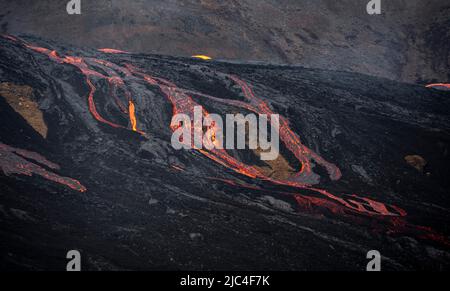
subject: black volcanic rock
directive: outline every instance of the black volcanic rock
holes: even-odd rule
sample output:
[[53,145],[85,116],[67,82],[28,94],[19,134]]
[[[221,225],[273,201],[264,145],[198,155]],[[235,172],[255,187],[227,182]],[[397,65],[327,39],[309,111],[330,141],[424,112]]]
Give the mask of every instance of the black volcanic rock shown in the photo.
[[[222,62],[203,62],[190,59],[140,54],[109,54],[28,37],[23,39],[0,38],[0,81],[33,87],[33,97],[43,112],[49,130],[46,140],[38,133],[0,97],[0,144],[37,153],[61,167],[55,174],[79,181],[88,190],[81,192],[41,176],[0,175],[0,213],[1,269],[65,269],[67,250],[78,249],[82,254],[83,270],[149,269],[224,270],[365,270],[368,250],[379,250],[383,256],[382,270],[449,270],[449,195],[450,93],[358,74],[288,66],[237,64]],[[314,161],[313,170],[321,179],[314,187],[327,190],[351,205],[360,201],[353,194],[383,203],[392,215],[381,215],[382,207],[378,204],[364,204],[371,214],[353,210],[312,190],[280,185],[242,175],[208,158],[197,151],[176,150],[170,145],[172,105],[159,87],[148,83],[136,73],[128,77],[124,72],[131,66],[147,74],[175,83],[177,87],[188,92],[211,113],[247,112],[219,100],[242,100],[242,94],[228,76],[237,76],[251,87],[255,94],[273,110],[286,118],[303,143],[319,155],[340,168],[343,178],[333,182],[324,168]],[[124,86],[115,87],[104,78],[93,75],[87,79],[77,65],[59,62],[67,56],[83,58],[93,73],[123,78]],[[137,129],[145,134],[132,131],[130,121],[115,102],[113,96],[123,97],[129,92],[136,108]],[[106,120],[121,127],[116,128],[94,118],[88,102],[90,89],[88,79],[95,88],[94,101],[99,114]],[[428,161],[422,173],[404,162],[407,155],[419,155]],[[235,151],[234,156],[251,164],[261,163],[252,154]],[[285,148],[282,153],[293,168],[300,166]],[[402,218],[400,208],[408,213]],[[21,156],[31,163],[39,163]]]
[[249,60],[302,65],[308,67],[356,72],[413,83],[448,82],[450,69],[450,6],[447,0],[396,0],[382,1],[382,15],[368,15],[366,11],[367,0],[318,0],[312,1],[290,0],[145,0],[114,1],[110,0],[82,1],[82,14],[69,16],[66,11],[67,1],[41,0],[1,0],[0,28],[2,33],[19,34],[27,33],[76,45],[101,48],[108,47],[146,53],[186,56],[202,53],[219,59],[238,60]]

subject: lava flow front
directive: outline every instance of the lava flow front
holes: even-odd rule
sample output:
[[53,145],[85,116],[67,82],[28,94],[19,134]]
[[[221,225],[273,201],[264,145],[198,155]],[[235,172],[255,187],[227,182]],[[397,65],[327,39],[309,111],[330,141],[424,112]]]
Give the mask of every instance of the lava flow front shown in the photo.
[[34,174],[44,177],[44,178],[69,187],[80,192],[85,192],[87,189],[78,181],[74,179],[60,176],[52,172],[45,169],[41,166],[27,160],[28,159],[34,160],[36,162],[54,170],[60,170],[59,166],[49,161],[44,157],[39,154],[29,151],[12,147],[4,144],[0,142],[0,168],[5,175],[18,174],[30,176]]
[[434,88],[438,89],[441,88],[446,90],[450,90],[450,84],[444,83],[436,83],[432,84],[426,85],[427,88]]

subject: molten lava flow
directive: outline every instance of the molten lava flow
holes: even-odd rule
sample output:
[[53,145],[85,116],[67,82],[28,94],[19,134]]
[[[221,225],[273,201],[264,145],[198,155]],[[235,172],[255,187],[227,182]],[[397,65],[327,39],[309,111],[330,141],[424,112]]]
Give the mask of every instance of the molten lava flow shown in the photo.
[[[288,149],[289,149],[301,163],[302,167],[296,177],[304,176],[302,180],[307,180],[312,174],[311,159],[326,169],[329,175],[331,180],[339,180],[341,177],[341,173],[338,167],[328,162],[301,143],[299,136],[292,131],[289,126],[289,122],[284,118],[280,116],[280,138]],[[246,99],[250,103],[245,107],[258,114],[266,114],[270,117],[274,113],[265,102],[255,96],[251,88],[244,82],[235,76],[229,76],[241,89]]]
[[[324,190],[311,187],[309,181],[315,182],[315,175],[312,171],[311,161],[315,161],[319,165],[324,167],[332,180],[338,180],[341,176],[340,170],[333,164],[328,162],[301,143],[300,137],[290,129],[288,121],[280,117],[280,138],[288,150],[292,152],[301,164],[301,168],[296,175],[286,180],[273,179],[265,175],[256,167],[245,164],[228,154],[226,150],[216,148],[209,150],[197,149],[201,153],[212,160],[236,172],[251,178],[255,178],[270,182],[277,185],[282,185],[311,191],[320,194],[352,211],[372,215],[382,215],[393,216],[402,215],[403,212],[388,209],[385,205],[366,198],[345,199],[334,195]],[[121,67],[109,62],[95,59],[67,56],[61,57],[54,51],[43,48],[26,45],[28,48],[47,55],[56,62],[70,64],[76,67],[85,75],[86,81],[90,89],[88,97],[89,110],[97,120],[116,128],[124,127],[104,119],[97,110],[94,100],[96,89],[91,79],[96,78],[106,79],[114,93],[116,87],[125,89],[125,95],[128,103],[128,115],[132,131],[138,131],[135,110],[135,105],[131,98],[131,94],[125,88],[125,83],[121,77],[115,73],[117,71],[128,77],[138,76],[151,85],[158,87],[172,104],[173,114],[184,113],[193,119],[194,107],[199,105],[186,92],[169,81],[148,75],[130,65]],[[266,103],[255,95],[249,85],[235,76],[227,75],[240,89],[244,96],[246,102],[231,100],[222,100],[221,102],[234,106],[252,111],[259,114],[265,114],[270,117],[274,113]],[[90,68],[89,63],[94,63],[102,65],[108,75],[104,75]],[[127,112],[121,101],[114,94],[117,103],[122,112]],[[208,128],[217,133],[219,129],[213,125]],[[206,117],[209,113],[203,109],[203,116]],[[200,93],[196,95],[203,96]],[[177,127],[171,129],[176,130]]]
[[10,40],[14,42],[16,42],[19,40],[13,36],[4,34],[1,35],[1,36],[6,39]]
[[134,104],[130,99],[129,104],[129,114],[132,127],[133,132],[134,131],[137,131],[137,123],[135,113],[135,106]]
[[[403,211],[397,211],[395,207],[390,207],[379,202],[374,201],[367,198],[360,198],[355,195],[349,200],[336,196],[324,190],[312,187],[308,184],[296,181],[297,177],[312,175],[311,159],[324,167],[328,172],[332,180],[338,180],[341,176],[341,172],[336,166],[326,161],[301,143],[299,138],[289,127],[287,120],[282,119],[280,126],[280,137],[283,141],[288,149],[292,152],[302,164],[302,168],[293,180],[279,180],[268,177],[259,171],[256,167],[245,164],[228,154],[226,150],[214,148],[210,150],[202,149],[196,149],[205,156],[229,169],[253,179],[257,178],[278,185],[288,186],[311,191],[324,196],[330,200],[329,204],[339,204],[349,211],[370,215],[393,216],[402,216],[407,214]],[[172,83],[163,79],[153,77],[144,73],[138,69],[130,65],[126,65],[127,69],[136,75],[142,78],[151,85],[156,86],[164,93],[172,104],[174,114],[186,114],[193,119],[194,106],[199,106],[193,99],[182,90]],[[229,78],[237,83],[243,92],[245,97],[248,102],[243,104],[230,99],[230,105],[241,107],[263,114],[273,114],[268,105],[254,95],[249,86],[241,80],[234,76],[229,76]],[[204,118],[209,114],[206,110],[203,110]],[[171,130],[176,130],[180,125]],[[191,148],[196,148],[193,143]],[[194,130],[200,130],[193,126]],[[313,202],[319,200],[310,200]]]
[[193,55],[192,58],[195,58],[203,60],[212,60],[212,58],[208,56],[204,55]]
[[430,84],[425,86],[428,88],[437,88],[441,87],[445,88],[450,89],[450,84],[442,83],[436,83],[434,84]]
[[[381,219],[388,218],[395,226],[397,231],[413,229],[425,232],[424,236],[431,238],[442,238],[433,232],[409,225],[400,219],[408,214],[404,210],[394,205],[385,204],[368,198],[355,195],[345,195],[337,196],[325,190],[311,186],[316,183],[318,175],[313,172],[313,166],[317,164],[326,170],[331,180],[339,180],[342,174],[337,166],[327,161],[303,144],[300,137],[290,127],[287,119],[280,117],[279,136],[285,146],[295,157],[301,165],[297,172],[289,178],[272,178],[261,172],[257,166],[252,166],[244,163],[232,156],[224,149],[198,149],[194,144],[190,145],[206,157],[228,169],[252,179],[258,179],[258,184],[268,183],[272,186],[276,185],[283,186],[291,190],[268,190],[262,187],[234,181],[221,179],[225,183],[238,187],[259,191],[271,191],[281,195],[287,195],[294,198],[301,209],[310,210],[316,207],[328,209],[333,213],[343,215],[348,213],[355,214],[360,214]],[[57,52],[25,44],[28,48],[48,56],[54,61],[63,64],[69,64],[79,69],[84,76],[89,89],[88,101],[89,109],[96,120],[115,128],[127,128],[123,125],[116,124],[103,118],[97,110],[94,98],[96,91],[95,82],[101,79],[106,80],[109,85],[109,93],[113,98],[121,113],[126,114],[129,119],[132,130],[143,134],[137,127],[136,106],[127,87],[128,82],[144,82],[157,89],[165,95],[172,105],[173,114],[185,114],[193,120],[194,108],[199,105],[191,96],[205,98],[259,114],[265,114],[269,117],[274,114],[269,105],[255,95],[252,89],[247,83],[235,76],[218,73],[223,75],[237,86],[243,96],[243,101],[223,99],[198,92],[179,88],[173,83],[162,78],[152,76],[129,64],[122,66],[103,60],[70,56],[60,57]],[[206,129],[217,135],[221,129],[213,124]],[[172,132],[185,125],[179,124],[171,126]],[[114,50],[102,49],[107,53],[119,53]],[[207,117],[209,113],[203,109],[203,117]],[[101,66],[101,74],[96,70],[97,66]],[[196,130],[205,130],[191,125]],[[302,192],[309,192],[313,195],[307,195]],[[124,94],[118,94],[119,88]]]
[[25,159],[30,159],[36,161],[36,162],[54,170],[59,170],[59,166],[49,161],[44,157],[36,153],[29,151],[12,147],[4,144],[0,142],[0,167],[5,175],[16,174],[31,176],[35,174],[39,175],[47,179],[64,185],[78,191],[83,192],[87,190],[79,181],[67,177],[63,177],[49,171],[38,165]]
[[128,54],[131,53],[126,51],[114,49],[108,48],[101,48],[103,49],[99,49],[97,50],[104,53],[113,54]]
[[[72,65],[79,69],[85,77],[86,83],[89,87],[88,102],[89,109],[94,118],[100,122],[115,128],[126,128],[125,126],[117,124],[107,120],[101,116],[97,109],[94,98],[96,92],[96,88],[92,80],[93,78],[106,79],[113,89],[109,92],[112,92],[116,103],[123,113],[127,114],[127,112],[121,101],[114,92],[117,87],[124,89],[128,104],[128,114],[132,130],[141,134],[144,135],[145,133],[137,129],[137,122],[135,110],[135,105],[128,90],[126,90],[124,81],[112,70],[110,68],[116,68],[117,66],[109,62],[95,59],[69,56],[60,57],[56,51],[30,45],[25,43],[25,47],[37,52],[47,55],[51,59],[59,63]],[[105,66],[106,70],[111,76],[107,76],[90,68],[88,62],[100,64]],[[118,70],[123,73],[123,69]],[[125,75],[130,74],[127,71]]]

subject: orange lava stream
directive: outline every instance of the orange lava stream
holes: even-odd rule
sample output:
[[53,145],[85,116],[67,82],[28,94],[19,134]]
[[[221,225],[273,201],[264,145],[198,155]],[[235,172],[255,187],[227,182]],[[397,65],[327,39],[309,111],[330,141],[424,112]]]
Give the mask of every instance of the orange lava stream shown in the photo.
[[[225,167],[253,179],[257,178],[274,184],[288,186],[312,191],[322,195],[332,200],[328,203],[334,205],[337,203],[351,211],[371,215],[394,216],[405,216],[406,212],[396,207],[390,207],[380,202],[375,201],[368,198],[361,198],[355,195],[349,200],[334,195],[325,190],[312,187],[310,185],[292,180],[279,180],[268,177],[260,172],[257,168],[243,163],[230,155],[223,149],[196,149],[202,154]],[[287,120],[280,118],[280,137],[289,150],[291,150],[303,166],[299,175],[311,174],[310,158],[325,167],[329,173],[331,179],[336,180],[341,177],[341,172],[336,166],[326,161],[305,146],[301,144],[299,137],[289,128]],[[131,65],[126,65],[126,68],[136,75],[142,78],[150,84],[156,86],[165,94],[172,104],[174,114],[181,113],[190,116],[192,121],[194,107],[199,105],[188,95],[171,82],[159,78],[155,78],[143,72]],[[250,109],[255,112],[269,115],[274,113],[270,110],[267,104],[255,96],[247,84],[234,76],[229,76],[229,78],[235,81],[241,88],[246,98],[250,103],[245,105],[245,109]],[[204,117],[210,114],[205,110],[203,110]],[[236,105],[241,103],[233,102],[231,104]],[[171,129],[175,131],[178,127]]]
[[427,88],[442,87],[444,87],[450,89],[450,84],[442,83],[436,83],[434,84],[430,84],[426,85]]
[[137,131],[137,123],[135,113],[135,106],[134,104],[130,99],[129,104],[129,114],[132,127],[133,132],[134,131]]
[[125,51],[116,49],[106,48],[101,48],[103,49],[99,49],[97,50],[104,53],[113,54],[129,54],[130,52]]
[[[122,79],[116,75],[110,76],[106,76],[90,68],[85,59],[81,57],[66,56],[60,57],[56,51],[40,47],[32,46],[25,43],[25,47],[37,52],[47,55],[51,59],[59,63],[72,65],[78,68],[85,77],[89,89],[88,100],[89,110],[95,119],[100,122],[115,128],[126,128],[126,127],[107,120],[101,116],[97,109],[94,98],[96,92],[96,88],[91,79],[94,78],[106,79],[112,88],[120,87],[124,88],[125,85]],[[137,129],[137,120],[135,110],[135,105],[129,92],[126,89],[125,92],[129,106],[128,107],[128,113],[131,126],[131,130],[143,134],[145,133]],[[124,113],[127,113],[123,103],[119,100],[115,94],[113,94],[117,105]],[[89,61],[95,62],[106,66],[113,65],[110,63],[105,61],[94,59],[86,59]]]
[[16,174],[31,176],[34,174],[44,177],[44,178],[66,186],[74,190],[81,192],[87,191],[87,189],[77,180],[67,177],[60,176],[52,172],[47,170],[39,165],[27,160],[28,159],[32,160],[53,170],[60,170],[59,166],[49,161],[44,157],[37,153],[9,146],[0,142],[0,169],[3,171],[5,175]]
[[[302,167],[297,175],[298,176],[306,176],[311,175],[312,171],[311,163],[311,159],[315,161],[326,169],[329,174],[331,180],[339,180],[342,175],[340,169],[333,164],[328,162],[301,143],[299,136],[293,132],[289,126],[289,122],[284,118],[280,116],[280,137],[285,145],[295,156],[301,163]],[[250,103],[248,108],[252,109],[253,112],[260,114],[266,114],[269,116],[274,113],[265,102],[255,96],[251,88],[244,82],[235,76],[230,76],[231,79],[239,85],[245,97]]]

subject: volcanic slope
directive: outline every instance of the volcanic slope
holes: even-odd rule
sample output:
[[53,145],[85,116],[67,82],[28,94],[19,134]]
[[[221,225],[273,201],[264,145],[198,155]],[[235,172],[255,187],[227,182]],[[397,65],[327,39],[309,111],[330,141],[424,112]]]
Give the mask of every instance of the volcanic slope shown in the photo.
[[[368,250],[379,250],[383,256],[383,270],[449,269],[449,190],[450,93],[358,74],[285,66],[239,64],[138,54],[112,49],[77,48],[32,37],[3,36],[0,40],[0,82],[4,88],[31,88],[31,100],[37,104],[47,128],[47,136],[40,135],[24,118],[27,108],[13,109],[23,103],[14,99],[14,90],[0,97],[0,207],[1,269],[65,269],[67,250],[81,250],[84,270],[171,270],[175,269],[200,270],[365,270]],[[237,113],[280,114],[280,157],[273,161],[261,161],[261,150],[175,150],[170,143],[172,134],[180,125],[171,125],[172,116],[177,113],[192,115],[196,105],[203,105],[203,115]]]

